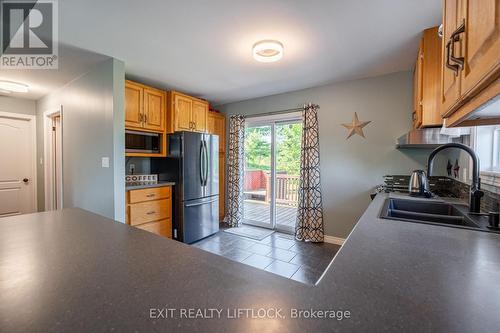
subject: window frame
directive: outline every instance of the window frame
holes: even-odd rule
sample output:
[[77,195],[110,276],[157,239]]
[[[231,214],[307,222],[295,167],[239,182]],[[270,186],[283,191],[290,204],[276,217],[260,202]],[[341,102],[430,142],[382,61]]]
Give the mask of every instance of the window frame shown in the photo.
[[[500,175],[500,125],[487,126],[491,128],[491,147],[489,151],[490,166],[483,168],[480,164],[480,174],[482,183],[488,185],[492,186],[499,187]],[[479,154],[479,150],[478,146],[479,142],[478,137],[478,127],[472,127],[471,134],[471,145],[474,151]],[[472,172],[472,161],[470,161],[469,167]],[[485,161],[484,154],[482,159],[480,154],[479,159]],[[469,174],[469,181],[472,177],[471,172]],[[482,126],[481,129],[485,129]]]

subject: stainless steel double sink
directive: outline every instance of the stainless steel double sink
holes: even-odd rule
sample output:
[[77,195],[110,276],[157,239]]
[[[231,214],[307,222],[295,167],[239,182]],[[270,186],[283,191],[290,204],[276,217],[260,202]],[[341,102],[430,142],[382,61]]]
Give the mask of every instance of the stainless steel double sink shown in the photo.
[[455,204],[442,201],[393,198],[387,198],[381,212],[380,217],[386,219],[410,222],[439,225],[444,226],[471,229],[490,232],[491,230],[486,227],[488,222],[486,216],[468,214],[468,206],[460,204]]

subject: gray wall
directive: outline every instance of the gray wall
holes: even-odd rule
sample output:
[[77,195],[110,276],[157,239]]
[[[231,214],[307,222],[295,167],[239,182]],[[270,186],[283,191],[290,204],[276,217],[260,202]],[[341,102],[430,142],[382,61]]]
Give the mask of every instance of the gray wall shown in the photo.
[[[124,221],[125,206],[124,169],[124,64],[116,59],[109,59],[57,91],[37,101],[38,143],[38,157],[43,159],[43,112],[57,109],[62,105],[63,111],[63,194],[64,207],[79,207],[110,218]],[[43,167],[39,166],[38,171],[39,206],[43,209],[44,177]],[[109,157],[110,168],[101,167],[101,157]]]
[[[429,151],[415,150],[400,151],[395,149],[395,139],[409,130],[411,124],[412,102],[412,76],[410,72],[402,72],[368,79],[346,82],[219,106],[222,112],[228,115],[233,114],[249,115],[297,107],[306,102],[313,102],[320,105],[319,113],[321,170],[325,224],[325,231],[327,235],[345,238],[370,203],[369,195],[377,184],[381,184],[385,174],[409,174],[413,169],[424,168]],[[362,121],[373,121],[364,129],[366,140],[357,135],[346,141],[347,130],[340,124],[351,122],[355,111]]]
[[24,99],[16,98],[8,96],[0,96],[0,111],[16,113],[28,115],[36,115],[36,102],[33,100]]

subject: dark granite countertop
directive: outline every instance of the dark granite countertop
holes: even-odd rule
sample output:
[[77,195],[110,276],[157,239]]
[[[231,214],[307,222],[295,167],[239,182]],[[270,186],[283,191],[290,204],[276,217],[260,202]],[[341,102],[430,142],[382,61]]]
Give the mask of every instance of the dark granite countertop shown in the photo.
[[130,184],[126,184],[125,189],[127,190],[125,191],[134,190],[148,188],[154,188],[158,187],[171,186],[175,185],[175,182],[159,181],[157,183],[147,182],[137,182]]
[[[220,331],[235,332],[320,332],[331,331],[362,332],[384,331],[407,332],[496,332],[500,326],[500,235],[476,231],[379,219],[378,215],[387,194],[380,194],[370,205],[316,286],[308,286],[120,223],[77,209],[18,216],[0,219],[0,326],[5,332],[50,331],[73,332],[85,331],[150,332]],[[351,312],[349,319],[293,319],[290,315],[292,309],[342,310]],[[271,318],[261,319],[246,318],[244,311],[241,319],[229,319],[236,309],[258,309],[278,308],[286,318],[280,318],[273,310],[267,311]],[[201,314],[215,319],[181,319],[181,308],[204,309],[222,309],[221,319],[208,310]],[[157,317],[160,312],[151,308],[172,308],[174,318],[150,319],[151,310]]]

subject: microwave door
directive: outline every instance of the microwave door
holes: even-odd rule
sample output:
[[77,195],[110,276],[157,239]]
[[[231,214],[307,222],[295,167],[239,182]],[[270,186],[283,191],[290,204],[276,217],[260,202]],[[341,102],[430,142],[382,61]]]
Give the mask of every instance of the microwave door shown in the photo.
[[125,142],[126,152],[135,153],[159,153],[160,151],[159,147],[160,141],[160,136],[156,133],[152,133],[133,131],[128,130],[125,134]]

